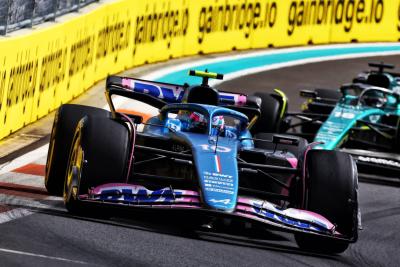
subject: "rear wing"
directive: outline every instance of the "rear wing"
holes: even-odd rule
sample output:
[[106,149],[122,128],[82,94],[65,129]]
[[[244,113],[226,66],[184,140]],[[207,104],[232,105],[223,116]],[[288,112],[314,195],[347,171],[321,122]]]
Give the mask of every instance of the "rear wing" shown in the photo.
[[[181,103],[185,92],[189,86],[187,84],[182,85],[145,80],[127,77],[113,76],[108,76],[106,83],[106,90],[107,96],[111,109],[114,109],[111,100],[111,94],[119,95],[131,98],[148,104],[161,109],[164,105],[172,103]],[[248,96],[243,94],[219,91],[219,98],[220,106],[231,108],[252,116],[259,115],[260,111],[261,99],[255,96]]]

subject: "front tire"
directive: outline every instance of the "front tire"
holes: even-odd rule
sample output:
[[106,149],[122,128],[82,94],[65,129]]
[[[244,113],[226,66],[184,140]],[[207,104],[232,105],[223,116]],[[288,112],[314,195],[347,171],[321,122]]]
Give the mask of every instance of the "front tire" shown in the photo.
[[[321,215],[337,226],[336,230],[346,238],[356,240],[358,229],[358,178],[357,169],[354,161],[350,155],[339,151],[316,150],[312,150],[308,152],[306,159],[308,187],[306,203],[306,209]],[[316,236],[308,234],[295,234],[296,241],[300,248],[313,251],[327,253],[343,253],[348,247],[350,242],[335,240],[331,238]]]
[[[78,200],[79,195],[88,193],[89,188],[108,183],[124,183],[127,179],[126,175],[129,152],[129,130],[124,124],[114,120],[106,118],[100,118],[91,116],[87,116],[80,121],[77,127],[72,148],[69,159],[67,177],[64,184],[64,200],[67,210],[72,213],[81,214],[85,212],[83,212]],[[76,188],[77,194],[72,191],[75,185]]]
[[80,119],[87,115],[97,116],[104,118],[109,117],[109,112],[105,110],[93,107],[70,104],[64,104],[56,112],[53,124],[50,140],[46,166],[45,179],[45,186],[49,194],[61,196],[63,192],[63,186],[66,175],[67,164],[76,126]]
[[276,133],[280,132],[280,126],[283,118],[281,116],[282,110],[283,108],[281,102],[276,99],[271,93],[258,92],[253,95],[261,98],[261,105],[260,109],[262,114],[255,124],[252,129],[252,133],[267,132]]

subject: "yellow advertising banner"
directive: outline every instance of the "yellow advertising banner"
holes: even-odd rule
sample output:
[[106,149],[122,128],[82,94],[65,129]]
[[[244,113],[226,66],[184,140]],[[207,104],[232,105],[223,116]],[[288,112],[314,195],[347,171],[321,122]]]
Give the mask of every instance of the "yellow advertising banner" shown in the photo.
[[53,26],[35,30],[28,34],[15,37],[0,38],[0,139],[34,121],[81,94],[96,82],[112,74],[137,66],[184,56],[247,49],[350,42],[398,41],[400,37],[400,0],[202,0],[121,0],[102,4],[93,11],[69,19],[60,19]]

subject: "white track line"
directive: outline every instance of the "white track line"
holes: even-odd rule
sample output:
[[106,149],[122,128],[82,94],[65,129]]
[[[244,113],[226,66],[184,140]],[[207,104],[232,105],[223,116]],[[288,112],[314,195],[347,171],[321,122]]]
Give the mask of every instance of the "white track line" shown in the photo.
[[[9,162],[5,163],[0,166],[0,175],[10,172],[15,169],[23,166],[33,162],[46,155],[48,148],[48,144],[45,145],[27,153]],[[0,224],[4,223],[23,217],[30,215],[34,213],[28,209],[24,208],[17,208],[4,212],[0,213]],[[2,204],[14,204],[12,203],[8,203],[2,199]]]
[[2,224],[19,218],[27,216],[33,214],[33,212],[27,209],[23,208],[17,208],[4,212],[0,213],[0,224]]
[[[43,204],[40,199],[38,200],[32,200],[32,198],[25,196],[17,196],[19,197],[12,196],[5,194],[0,194],[0,196],[1,204],[5,204],[6,205],[24,207],[24,209],[28,209],[32,210],[39,209],[46,209],[59,210],[59,208],[52,205],[47,204]],[[46,203],[49,203],[49,201],[57,202],[62,201],[62,197],[58,197],[52,196],[50,197],[46,197]],[[12,212],[15,210],[11,210],[6,212]],[[10,214],[11,217],[14,214]]]
[[224,80],[211,80],[209,85],[216,85],[230,80],[249,75],[276,69],[280,69],[282,68],[295,66],[321,62],[332,61],[357,58],[368,57],[388,56],[395,55],[400,55],[400,51],[393,51],[389,52],[373,52],[354,54],[343,55],[333,56],[327,56],[323,57],[306,59],[302,60],[297,60],[283,63],[279,63],[267,65],[264,66],[251,68],[235,72],[230,73],[224,76]]
[[2,252],[14,254],[29,256],[41,258],[53,260],[61,261],[78,264],[89,264],[86,262],[80,261],[67,259],[65,258],[48,256],[46,255],[32,253],[15,250],[0,248],[0,252]]
[[46,144],[17,158],[12,160],[1,165],[0,166],[0,175],[6,173],[35,161],[46,155],[48,150],[48,144]]
[[9,172],[0,175],[0,182],[5,183],[16,184],[24,186],[40,188],[44,188],[43,177],[42,175],[36,175],[19,172]]

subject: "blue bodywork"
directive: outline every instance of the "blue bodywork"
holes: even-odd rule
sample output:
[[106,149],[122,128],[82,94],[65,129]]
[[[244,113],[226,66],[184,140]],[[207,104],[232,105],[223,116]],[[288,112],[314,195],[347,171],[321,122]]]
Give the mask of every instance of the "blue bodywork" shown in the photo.
[[[248,117],[241,113],[230,109],[221,107],[199,104],[170,104],[162,108],[159,116],[154,117],[149,120],[147,125],[144,129],[144,133],[152,135],[171,137],[177,139],[186,144],[190,144],[202,194],[204,203],[211,208],[227,211],[233,211],[237,202],[238,190],[238,180],[237,151],[242,148],[250,148],[254,147],[253,142],[247,138],[251,137],[249,130],[246,127],[248,123]],[[207,128],[204,133],[191,132],[183,129],[175,127],[178,123],[186,123],[183,119],[169,118],[168,114],[179,112],[198,112],[204,115],[207,119]],[[226,126],[225,130],[230,132],[229,137],[227,134],[217,137],[212,127],[211,120],[214,116],[227,116],[238,121],[237,127]]]
[[[218,91],[207,86],[204,78],[202,85],[191,87],[119,77],[108,77],[106,96],[114,119],[124,118],[123,122],[129,125],[132,146],[131,157],[127,159],[128,172],[126,180],[119,179],[114,182],[101,184],[89,189],[87,194],[76,195],[77,201],[131,208],[194,210],[212,217],[221,217],[259,222],[284,230],[318,235],[350,242],[356,241],[356,235],[344,235],[337,231],[335,225],[321,215],[299,207],[298,199],[291,199],[289,194],[293,184],[302,178],[302,165],[298,165],[298,157],[284,149],[278,150],[277,145],[297,145],[297,138],[285,136],[273,135],[270,140],[255,140],[271,143],[268,145],[255,147],[249,129],[249,118],[239,111],[249,111],[249,117],[260,108],[260,101],[245,95]],[[159,108],[159,114],[144,121],[141,115],[133,113],[121,114],[115,110],[111,98],[113,94],[129,97]],[[73,181],[79,181],[77,175],[68,188],[74,188]],[[204,72],[202,78],[214,75]],[[241,178],[239,189],[239,173]],[[194,95],[199,98],[189,98]]]

